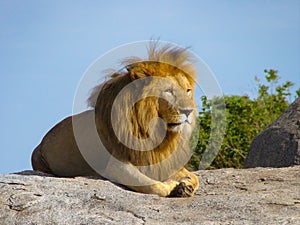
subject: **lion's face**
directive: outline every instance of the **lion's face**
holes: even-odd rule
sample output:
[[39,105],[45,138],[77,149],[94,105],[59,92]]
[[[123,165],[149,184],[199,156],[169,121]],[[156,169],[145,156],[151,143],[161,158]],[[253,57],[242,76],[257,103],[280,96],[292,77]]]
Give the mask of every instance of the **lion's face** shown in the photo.
[[159,116],[165,120],[168,130],[174,132],[178,132],[182,131],[183,127],[190,127],[194,125],[196,111],[195,110],[195,105],[193,99],[193,88],[185,78],[181,76],[180,83],[173,78],[167,78],[171,81],[163,85],[161,93],[162,97],[158,101],[158,112]]
[[[144,78],[139,72],[139,76],[145,79],[151,77],[151,81],[143,87],[142,96],[151,96],[154,92],[156,97],[142,98],[141,103],[141,107],[137,107],[139,111],[143,111],[144,112],[138,115],[142,117],[146,116],[159,117],[164,120],[167,130],[171,132],[182,132],[184,128],[186,131],[191,131],[195,123],[196,115],[196,108],[193,95],[194,89],[194,84],[193,80],[189,79],[183,71],[173,66],[160,63],[161,64],[151,65],[151,71],[147,70],[143,70]],[[157,69],[154,67],[158,65]],[[145,123],[146,127],[147,123]]]

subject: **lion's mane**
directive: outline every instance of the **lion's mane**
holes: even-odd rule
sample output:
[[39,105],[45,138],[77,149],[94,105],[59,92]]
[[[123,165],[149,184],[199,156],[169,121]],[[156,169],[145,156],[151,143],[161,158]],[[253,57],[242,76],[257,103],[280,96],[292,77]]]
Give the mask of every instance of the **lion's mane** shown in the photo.
[[[112,117],[112,109],[114,101],[122,89],[137,79],[142,79],[147,76],[154,77],[166,77],[174,73],[174,79],[180,88],[187,82],[194,88],[195,74],[195,70],[192,64],[193,59],[186,49],[172,47],[168,45],[160,48],[155,44],[150,46],[149,51],[148,59],[133,58],[129,58],[123,61],[124,69],[113,73],[110,80],[94,88],[91,95],[88,100],[89,106],[95,109],[95,117],[97,130],[103,144],[112,155],[119,160],[130,163],[135,166],[139,167],[141,171],[149,176],[158,180],[164,179],[159,173],[159,169],[151,168],[156,164],[161,162],[173,155],[173,159],[166,163],[166,167],[170,167],[170,174],[181,168],[173,168],[183,158],[189,158],[190,155],[189,142],[191,131],[187,130],[180,132],[167,131],[166,135],[162,143],[153,149],[145,151],[140,151],[129,148],[119,141],[112,126],[112,119],[119,125],[117,131],[120,135],[130,139],[129,130],[124,124],[126,119],[122,116]],[[144,139],[149,137],[149,122],[154,118],[159,117],[157,97],[146,97],[134,105],[133,109],[129,109],[131,124],[131,132],[136,138]],[[124,93],[121,97],[124,102],[131,101],[137,94],[144,95],[148,89],[154,88],[154,82],[147,80],[141,83],[142,87],[143,93],[136,93],[132,90]],[[124,115],[126,110],[123,104],[119,104],[116,109],[119,115]],[[192,99],[193,104],[196,102]]]

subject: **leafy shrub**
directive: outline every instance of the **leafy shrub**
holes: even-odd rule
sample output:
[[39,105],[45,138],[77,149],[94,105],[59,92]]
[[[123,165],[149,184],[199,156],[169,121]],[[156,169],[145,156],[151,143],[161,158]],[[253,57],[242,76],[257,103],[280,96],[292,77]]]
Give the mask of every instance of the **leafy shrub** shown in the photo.
[[[225,168],[229,167],[238,168],[242,168],[245,159],[247,155],[251,143],[254,138],[285,111],[289,105],[287,97],[291,95],[289,88],[293,86],[292,82],[288,81],[281,85],[278,84],[279,79],[277,70],[264,70],[265,74],[266,84],[262,84],[258,78],[255,78],[258,89],[257,97],[253,99],[247,96],[239,96],[235,95],[231,96],[224,96],[224,100],[226,105],[226,132],[220,149],[216,157],[210,165],[210,168]],[[206,97],[202,97],[202,109],[199,113],[198,121],[200,128],[197,146],[191,159],[188,165],[191,169],[199,170],[199,163],[208,145],[211,131],[212,112],[211,103]],[[300,88],[296,93],[299,97],[300,92]]]

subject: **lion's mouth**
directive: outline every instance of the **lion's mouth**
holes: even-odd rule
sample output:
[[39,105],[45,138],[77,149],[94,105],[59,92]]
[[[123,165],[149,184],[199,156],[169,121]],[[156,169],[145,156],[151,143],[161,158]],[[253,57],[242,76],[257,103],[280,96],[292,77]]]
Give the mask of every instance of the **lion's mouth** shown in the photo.
[[185,123],[191,124],[192,123],[188,120],[186,120],[182,122],[170,123],[167,124],[169,128],[173,128],[181,125]]
[[168,127],[175,127],[181,125],[183,123],[168,123]]

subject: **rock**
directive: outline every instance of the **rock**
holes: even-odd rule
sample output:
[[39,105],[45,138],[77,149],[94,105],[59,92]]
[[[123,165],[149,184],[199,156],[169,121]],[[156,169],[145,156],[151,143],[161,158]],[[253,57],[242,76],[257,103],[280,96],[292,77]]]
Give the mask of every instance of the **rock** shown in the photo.
[[300,224],[300,166],[282,168],[259,168],[238,170],[234,169],[226,169],[194,172],[200,177],[200,187],[195,196],[190,198],[164,198],[156,196],[132,192],[116,185],[106,180],[80,177],[74,178],[57,178],[45,174],[29,171],[13,174],[0,175],[0,225],[21,224],[101,224],[237,224]]
[[244,164],[244,168],[263,167],[286,167],[294,165],[300,165],[300,96],[278,119],[269,126],[254,139],[250,147],[249,153],[246,159]]

